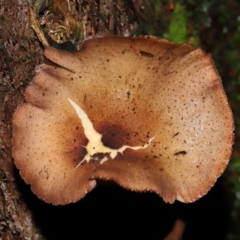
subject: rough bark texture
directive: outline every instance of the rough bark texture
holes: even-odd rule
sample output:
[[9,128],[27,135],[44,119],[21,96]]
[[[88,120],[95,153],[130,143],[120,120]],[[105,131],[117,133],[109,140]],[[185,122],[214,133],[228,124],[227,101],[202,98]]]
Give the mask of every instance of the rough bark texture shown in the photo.
[[[36,223],[33,219],[32,210],[28,203],[29,199],[25,199],[23,192],[25,187],[18,176],[18,172],[14,167],[11,155],[11,122],[14,111],[19,104],[24,101],[23,96],[24,90],[31,80],[34,74],[34,69],[36,65],[41,63],[43,59],[43,48],[29,24],[29,8],[27,0],[1,0],[0,3],[0,239],[15,239],[44,239],[43,234],[38,228]],[[130,2],[122,0],[104,0],[96,1],[92,0],[84,1],[77,1],[77,8],[76,10],[79,14],[81,22],[86,25],[87,36],[95,33],[106,34],[115,34],[128,36],[134,34],[133,20],[134,12]],[[53,1],[57,4],[65,1]]]
[[16,182],[16,176],[11,155],[11,121],[14,110],[23,100],[23,92],[33,75],[34,65],[40,63],[42,58],[42,50],[32,31],[29,27],[27,1],[16,1],[16,5],[11,1],[1,1],[0,4],[0,88],[0,173],[0,235],[1,239],[38,239],[38,234],[34,225],[31,212],[27,207],[24,201]]

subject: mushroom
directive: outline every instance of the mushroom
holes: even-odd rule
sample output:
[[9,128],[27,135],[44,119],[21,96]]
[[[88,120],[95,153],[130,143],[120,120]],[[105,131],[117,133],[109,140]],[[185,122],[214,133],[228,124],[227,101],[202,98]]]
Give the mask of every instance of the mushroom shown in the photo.
[[109,36],[84,41],[79,51],[74,53],[47,48],[44,55],[52,62],[36,66],[36,75],[25,91],[25,102],[17,108],[13,118],[13,145],[12,152],[16,166],[25,182],[31,185],[32,190],[40,199],[53,204],[65,204],[78,201],[96,186],[97,179],[112,180],[125,188],[136,191],[153,191],[160,195],[165,202],[173,203],[176,199],[182,202],[192,202],[206,194],[224,170],[230,158],[233,140],[233,118],[220,78],[210,57],[201,49],[184,44],[180,45],[153,37],[145,37],[127,38],[115,36]]

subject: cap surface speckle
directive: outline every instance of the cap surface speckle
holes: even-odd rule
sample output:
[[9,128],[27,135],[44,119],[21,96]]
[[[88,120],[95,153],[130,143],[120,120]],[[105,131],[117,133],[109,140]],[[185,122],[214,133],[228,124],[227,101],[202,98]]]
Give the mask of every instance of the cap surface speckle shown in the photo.
[[[233,119],[220,78],[211,59],[204,51],[185,44],[179,45],[160,39],[149,37],[127,38],[111,36],[84,41],[79,52],[71,53],[48,48],[45,52],[45,56],[57,65],[43,64],[37,67],[37,73],[32,82],[27,88],[25,95],[26,102],[18,107],[13,117],[13,155],[15,163],[25,181],[30,184],[33,191],[39,198],[54,204],[64,204],[77,201],[94,188],[97,178],[114,180],[123,187],[137,191],[151,190],[157,193],[167,202],[171,203],[177,200],[184,202],[191,202],[206,194],[225,168],[230,158],[233,140]],[[119,149],[123,146],[143,146],[148,143],[147,147],[136,150],[127,148],[113,159],[108,152],[94,154],[91,161],[79,165],[86,155],[89,140],[85,135],[82,123],[68,99],[74,101],[87,115],[97,132],[102,135],[101,142],[109,149]]]

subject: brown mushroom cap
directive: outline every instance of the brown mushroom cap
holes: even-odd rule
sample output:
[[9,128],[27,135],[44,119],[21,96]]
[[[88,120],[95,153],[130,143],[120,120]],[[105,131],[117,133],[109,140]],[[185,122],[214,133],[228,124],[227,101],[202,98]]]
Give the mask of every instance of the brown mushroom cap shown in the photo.
[[[225,168],[230,158],[233,140],[233,119],[220,78],[211,59],[204,51],[185,44],[179,45],[160,39],[149,37],[127,38],[111,36],[84,41],[79,52],[73,53],[55,50],[50,48],[45,51],[45,56],[57,65],[43,64],[37,67],[37,73],[31,84],[27,87],[25,95],[26,102],[18,107],[13,117],[13,157],[23,179],[31,185],[33,191],[39,198],[54,204],[64,204],[77,201],[95,187],[97,178],[113,180],[125,188],[137,191],[154,191],[163,197],[164,201],[173,203],[176,199],[183,202],[191,202],[206,194]],[[83,121],[72,104],[74,102],[86,117],[85,121],[91,122],[95,132],[99,136],[105,150],[96,150],[86,161],[88,143],[95,138],[89,139]],[[128,146],[122,152],[117,152],[123,145]],[[111,149],[116,153],[113,158]]]

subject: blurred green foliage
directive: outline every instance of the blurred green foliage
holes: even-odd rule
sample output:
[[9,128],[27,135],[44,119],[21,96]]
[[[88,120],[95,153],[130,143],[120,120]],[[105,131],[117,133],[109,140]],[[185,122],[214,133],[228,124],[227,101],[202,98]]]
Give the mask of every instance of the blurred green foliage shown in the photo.
[[187,38],[187,17],[188,15],[186,11],[183,6],[182,6],[178,3],[177,3],[174,8],[169,25],[169,30],[167,33],[163,34],[164,38],[168,39],[172,41],[180,44],[186,42]]
[[200,45],[206,52],[210,53],[222,78],[224,87],[226,91],[234,116],[235,122],[235,141],[232,158],[223,178],[226,191],[226,197],[229,203],[231,210],[231,221],[229,225],[229,231],[227,240],[240,240],[240,0],[231,0],[227,1],[221,0],[204,0],[200,1],[190,0],[145,0],[144,15],[148,17],[139,23],[140,34],[149,34],[163,37],[175,42],[180,43],[186,42],[196,47]]

